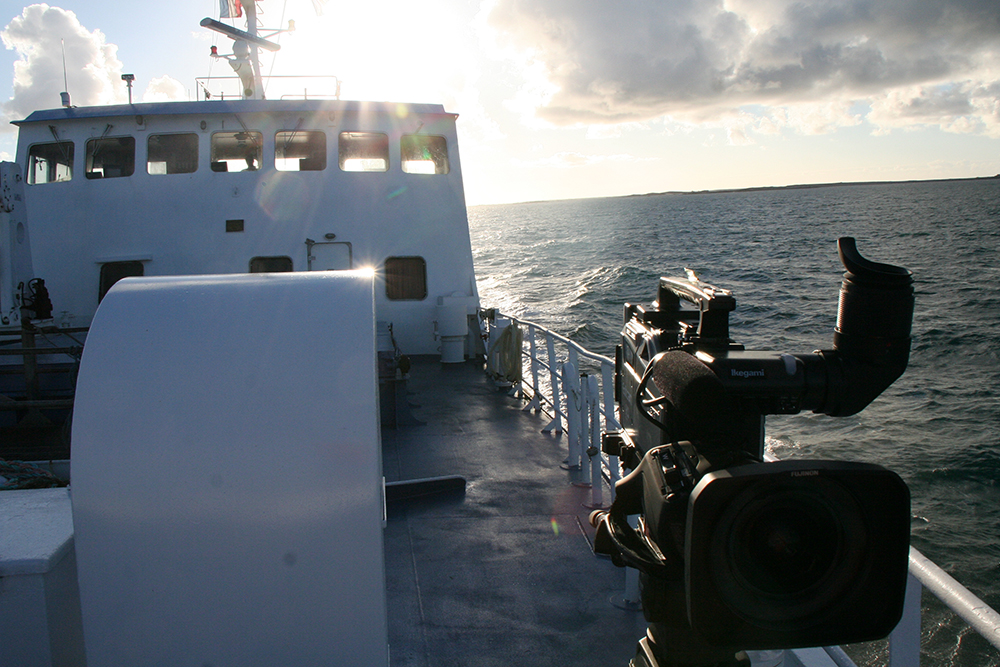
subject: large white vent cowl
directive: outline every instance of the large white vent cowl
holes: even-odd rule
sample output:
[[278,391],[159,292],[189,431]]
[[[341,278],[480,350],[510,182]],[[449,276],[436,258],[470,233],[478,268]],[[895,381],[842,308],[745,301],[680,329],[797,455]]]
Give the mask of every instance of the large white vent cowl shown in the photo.
[[81,607],[88,667],[205,665],[290,666],[325,664],[388,665],[382,538],[383,505],[379,440],[373,278],[360,271],[277,274],[125,279],[109,292],[95,315],[80,369],[73,427],[72,494]]

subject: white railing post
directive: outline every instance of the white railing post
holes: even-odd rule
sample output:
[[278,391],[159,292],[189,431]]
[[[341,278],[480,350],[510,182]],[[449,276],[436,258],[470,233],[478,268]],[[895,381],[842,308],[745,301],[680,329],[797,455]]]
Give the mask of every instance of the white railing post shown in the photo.
[[[622,594],[612,596],[611,603],[616,607],[627,610],[636,610],[641,608],[639,573],[637,569],[630,567],[625,567],[625,579],[624,588]],[[638,527],[638,515],[628,515],[628,524],[634,529]]]
[[564,373],[563,382],[571,381],[577,390],[578,400],[573,410],[567,410],[567,422],[576,422],[576,428],[570,432],[571,452],[575,452],[576,456],[570,464],[575,471],[581,463],[582,452],[580,446],[580,413],[583,408],[582,395],[582,388],[580,382],[578,352],[573,346],[568,347],[568,362],[573,371],[573,375],[571,379]]
[[530,357],[533,395],[531,401],[522,408],[523,411],[538,411],[541,409],[540,396],[540,391],[538,377],[538,367],[535,334],[535,325],[528,323],[528,330]]
[[579,439],[578,433],[581,392],[575,365],[571,362],[565,362],[562,367],[563,371],[562,376],[565,391],[568,439],[568,457],[566,461],[566,468],[573,470],[578,469],[580,464]]
[[588,452],[594,452],[590,457],[592,491],[590,509],[601,509],[605,507],[603,500],[603,477],[602,473],[603,457],[601,451],[601,421],[600,417],[598,380],[596,375],[589,375],[587,379],[589,384],[589,396],[591,420],[589,429],[590,437]]
[[[601,363],[602,376],[602,393],[604,409],[604,431],[612,431],[621,429],[615,414],[614,377],[614,366],[605,361]],[[612,503],[616,496],[615,483],[621,479],[619,457],[608,455],[609,484]]]
[[603,361],[601,365],[602,377],[603,400],[605,419],[605,430],[610,431],[615,430],[620,428],[615,412],[614,381],[614,366]]
[[552,400],[554,415],[552,421],[541,431],[546,433],[554,431],[558,434],[563,432],[561,417],[561,396],[559,379],[558,374],[558,362],[554,350],[554,339],[550,332],[546,331],[547,358],[550,375],[550,380]]
[[921,634],[921,601],[923,588],[920,582],[911,572],[907,579],[902,618],[890,635],[889,640],[889,667],[919,667],[920,658]]
[[515,318],[511,318],[512,320],[511,326],[514,327],[513,345],[517,348],[515,357],[518,369],[518,379],[512,388],[511,395],[517,398],[524,398],[524,390],[525,378],[523,370],[523,335],[520,328],[520,321]]
[[580,389],[579,425],[577,430],[578,444],[578,450],[580,454],[580,469],[581,473],[576,485],[585,487],[591,485],[591,468],[589,459],[586,453],[589,444],[590,418],[590,412],[592,405],[592,400],[590,394],[589,376],[581,373],[578,378]]
[[626,568],[625,588],[623,596],[624,601],[628,604],[637,607],[641,606],[639,571],[631,567]]

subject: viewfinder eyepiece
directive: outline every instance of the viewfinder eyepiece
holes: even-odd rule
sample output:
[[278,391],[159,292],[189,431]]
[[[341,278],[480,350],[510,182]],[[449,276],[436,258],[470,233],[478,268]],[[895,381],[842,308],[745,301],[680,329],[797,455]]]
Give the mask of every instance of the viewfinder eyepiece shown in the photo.
[[[869,261],[857,251],[855,239],[851,237],[843,237],[838,240],[838,251],[842,262],[847,270],[844,276],[841,291],[836,333],[841,337],[857,337],[871,341],[852,341],[853,346],[860,347],[858,351],[868,354],[878,354],[884,345],[877,342],[890,339],[899,341],[909,339],[914,305],[914,295],[912,273],[903,267]],[[844,342],[838,341],[834,346],[840,350]]]

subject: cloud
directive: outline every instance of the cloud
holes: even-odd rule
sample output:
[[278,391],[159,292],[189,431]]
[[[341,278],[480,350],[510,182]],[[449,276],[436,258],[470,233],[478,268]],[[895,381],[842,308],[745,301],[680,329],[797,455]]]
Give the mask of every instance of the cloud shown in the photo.
[[619,2],[600,0],[567,3],[556,0],[499,0],[492,10],[489,23],[506,37],[506,46],[520,47],[533,63],[543,63],[549,80],[558,87],[541,114],[555,123],[602,121],[619,122],[654,117],[669,107],[680,108],[717,95],[730,64],[736,60],[749,29],[737,16],[722,9],[720,2],[702,3],[692,0],[623,0]]
[[151,80],[143,94],[142,98],[142,102],[154,102],[183,101],[189,99],[183,84],[169,76],[162,76]]
[[19,57],[14,66],[13,97],[2,105],[3,115],[8,119],[20,119],[37,109],[58,107],[60,103],[59,93],[67,89],[64,83],[63,51],[65,47],[66,79],[72,103],[77,106],[127,102],[127,92],[121,81],[122,64],[117,58],[117,46],[106,43],[105,37],[99,30],[89,31],[81,25],[73,12],[42,4],[27,7],[0,32],[0,38],[7,49],[16,51]]
[[507,57],[519,58],[523,67],[542,68],[550,88],[546,95],[536,97],[532,108],[537,117],[557,125],[639,121],[666,115],[693,121],[715,120],[749,106],[793,109],[792,115],[815,118],[798,126],[799,131],[828,131],[832,127],[860,122],[856,114],[841,111],[859,100],[878,108],[879,126],[888,127],[894,123],[942,124],[962,122],[967,131],[987,131],[996,125],[995,109],[1000,78],[1000,17],[995,0],[614,0],[494,0],[486,21]]
[[630,122],[610,125],[588,125],[586,139],[616,139],[622,137],[625,133],[637,131],[644,131],[650,129],[649,123]]
[[971,81],[963,81],[937,86],[918,86],[890,91],[872,102],[872,108],[867,118],[878,127],[878,133],[885,133],[893,129],[909,127],[916,125],[936,125],[949,132],[982,134],[995,138],[1000,138],[1000,81],[987,84]]
[[745,129],[738,126],[731,126],[727,128],[727,144],[737,146],[746,145],[750,145],[754,143],[753,139],[748,134]]

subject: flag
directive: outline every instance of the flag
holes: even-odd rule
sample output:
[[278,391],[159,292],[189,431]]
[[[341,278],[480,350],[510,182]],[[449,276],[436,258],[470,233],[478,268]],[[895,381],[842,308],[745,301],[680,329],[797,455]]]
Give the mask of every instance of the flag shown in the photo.
[[325,3],[326,5],[327,0],[311,0],[314,7],[315,11],[317,15],[323,15],[323,10]]
[[235,18],[242,17],[242,5],[241,0],[220,0],[220,18]]

